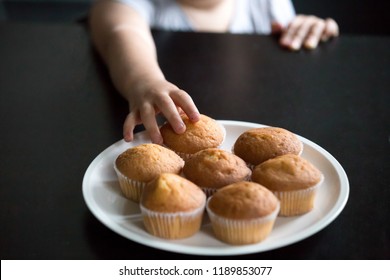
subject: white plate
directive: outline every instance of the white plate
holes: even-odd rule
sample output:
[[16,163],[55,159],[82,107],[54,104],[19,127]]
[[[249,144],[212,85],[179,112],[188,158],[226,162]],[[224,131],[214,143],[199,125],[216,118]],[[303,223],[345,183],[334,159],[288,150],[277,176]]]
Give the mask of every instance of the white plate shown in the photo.
[[[325,179],[317,197],[315,208],[310,212],[302,216],[285,218],[277,217],[273,230],[267,239],[258,244],[239,246],[232,246],[219,241],[214,237],[210,223],[206,217],[199,232],[190,238],[174,241],[157,238],[147,233],[144,229],[138,205],[128,200],[121,194],[118,182],[113,167],[113,163],[117,156],[128,148],[150,141],[145,132],[137,133],[133,142],[127,143],[122,140],[109,147],[96,157],[87,169],[83,181],[83,193],[86,203],[90,210],[102,223],[115,232],[135,242],[148,246],[168,251],[190,254],[203,255],[235,255],[261,252],[278,248],[297,242],[314,234],[328,225],[338,216],[346,204],[349,193],[349,182],[343,169],[334,157],[318,145],[304,138],[299,136],[304,144],[304,150],[302,156],[310,161],[323,172]],[[227,134],[222,148],[230,151],[237,137],[243,132],[251,128],[265,126],[259,124],[234,121],[218,121],[226,127]]]

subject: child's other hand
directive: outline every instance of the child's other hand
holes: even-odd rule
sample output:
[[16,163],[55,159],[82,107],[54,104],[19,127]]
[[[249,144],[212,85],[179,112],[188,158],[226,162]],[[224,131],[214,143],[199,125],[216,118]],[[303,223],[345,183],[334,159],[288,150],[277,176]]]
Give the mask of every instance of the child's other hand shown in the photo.
[[125,141],[133,141],[133,131],[136,125],[143,123],[143,124],[153,143],[162,144],[163,140],[160,133],[156,118],[157,114],[162,113],[173,128],[176,133],[183,133],[186,128],[179,114],[183,112],[188,116],[191,121],[195,122],[199,120],[199,113],[192,99],[187,93],[171,83],[165,80],[140,81],[132,88],[132,92],[128,95],[129,97],[130,112],[124,122],[123,133]]
[[[302,48],[302,46],[308,49],[315,49],[318,45],[320,41],[325,42],[331,38],[339,35],[339,28],[337,24],[334,20],[330,18],[324,19],[319,18],[315,16],[297,15],[293,20],[284,30],[280,30],[281,33],[280,44],[284,47],[288,48],[292,50],[298,50]],[[273,31],[277,31],[278,27],[277,24],[273,24]]]

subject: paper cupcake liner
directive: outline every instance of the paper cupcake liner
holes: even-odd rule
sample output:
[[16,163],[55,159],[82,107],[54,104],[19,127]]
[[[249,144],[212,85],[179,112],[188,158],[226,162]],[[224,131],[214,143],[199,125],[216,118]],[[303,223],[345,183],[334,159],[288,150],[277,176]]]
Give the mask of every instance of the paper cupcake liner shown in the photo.
[[235,219],[231,219],[223,217],[216,215],[213,211],[209,209],[208,204],[210,200],[208,198],[208,202],[206,207],[208,215],[212,224],[212,227],[216,237],[220,240],[226,243],[234,245],[239,245],[259,243],[268,237],[272,230],[277,216],[279,211],[280,205],[278,204],[277,208],[270,214],[264,217],[252,219],[239,220]]
[[253,170],[256,166],[256,165],[246,162],[247,165],[249,169],[253,171]]
[[150,210],[146,208],[141,204],[140,206],[144,224],[147,231],[151,234],[158,237],[166,239],[180,239],[189,237],[193,235],[199,231],[201,224],[205,208],[205,204],[191,212],[163,213]]
[[114,169],[117,175],[120,187],[122,192],[125,197],[139,204],[143,190],[147,183],[131,179],[125,176],[116,168],[116,167],[114,163]]
[[205,193],[207,198],[211,197],[219,188],[214,188],[200,187],[204,193]]
[[188,161],[194,154],[191,154],[180,152],[175,151],[177,155],[178,154],[184,161]]
[[316,195],[319,188],[322,183],[323,177],[320,182],[314,186],[307,189],[291,191],[272,191],[279,200],[281,205],[280,208],[279,216],[292,216],[301,215],[311,211],[314,207]]

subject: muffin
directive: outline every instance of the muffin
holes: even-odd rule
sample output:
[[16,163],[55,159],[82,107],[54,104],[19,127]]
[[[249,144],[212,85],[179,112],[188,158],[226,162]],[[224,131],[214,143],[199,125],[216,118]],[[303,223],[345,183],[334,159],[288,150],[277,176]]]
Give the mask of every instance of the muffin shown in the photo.
[[279,202],[275,195],[265,187],[253,182],[237,182],[220,189],[208,199],[206,208],[215,234],[218,239],[229,244],[236,245],[252,244],[260,242],[267,238],[272,230],[275,221],[279,210]]
[[210,148],[198,152],[192,156],[189,160],[187,160],[183,169],[183,173],[185,177],[200,187],[205,192],[207,196],[211,196],[216,190],[222,187],[239,181],[250,180],[251,171],[243,160],[237,156],[227,151],[216,148]]
[[276,127],[264,127],[260,128],[256,128],[248,130],[241,134],[234,143],[234,147],[233,149],[235,154],[247,162],[251,168],[271,158],[286,154],[293,154],[300,155],[303,149],[303,145],[299,138],[293,133],[285,129]]
[[197,152],[207,148],[217,148],[223,143],[225,135],[225,131],[222,125],[215,120],[205,115],[200,115],[200,121],[192,123],[186,115],[182,115],[182,119],[186,126],[186,130],[184,133],[180,134],[175,133],[172,127],[167,121],[160,129],[161,134],[163,138],[164,145],[177,153],[185,160],[189,159],[194,154]]
[[317,191],[323,180],[323,174],[312,164],[303,158],[296,155],[288,154],[268,160],[255,167],[252,174],[252,181],[256,182],[263,185],[269,189],[277,196],[281,203],[279,216],[289,216],[300,215],[308,212],[313,209]]
[[151,234],[155,236],[167,239],[179,239],[191,236],[197,232],[200,228],[206,201],[206,196],[200,188],[188,180],[178,175],[170,173],[163,173],[146,186],[142,195],[140,205],[144,224],[147,231]]
[[181,173],[184,164],[184,160],[171,150],[157,144],[147,143],[127,149],[117,157],[114,166],[114,168],[117,174],[121,190],[125,197],[135,202],[139,202],[144,186],[160,174],[165,172],[178,174]]

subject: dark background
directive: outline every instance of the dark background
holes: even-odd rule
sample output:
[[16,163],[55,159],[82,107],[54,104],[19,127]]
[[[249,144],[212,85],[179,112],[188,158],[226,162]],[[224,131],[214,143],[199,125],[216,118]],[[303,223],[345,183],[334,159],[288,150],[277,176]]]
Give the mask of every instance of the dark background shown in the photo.
[[[345,34],[385,35],[390,35],[390,25],[388,15],[390,8],[390,1],[384,0],[380,0],[371,1],[365,0],[361,1],[347,0],[330,1],[328,0],[293,0],[294,5],[297,13],[318,15],[320,17],[332,17],[339,23],[341,32]],[[10,0],[0,1],[0,20],[13,21],[53,22],[70,22],[85,19],[92,2],[91,0],[56,0],[48,1],[30,0],[26,1]]]

